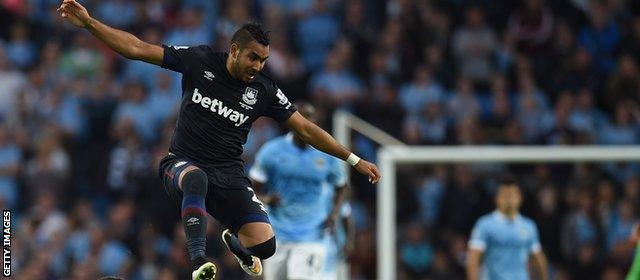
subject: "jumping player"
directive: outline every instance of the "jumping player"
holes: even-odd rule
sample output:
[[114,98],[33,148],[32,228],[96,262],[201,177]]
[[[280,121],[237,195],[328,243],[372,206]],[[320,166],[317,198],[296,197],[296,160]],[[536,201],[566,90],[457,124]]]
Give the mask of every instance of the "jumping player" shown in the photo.
[[85,8],[74,0],[64,0],[58,10],[62,16],[75,26],[86,29],[110,48],[128,59],[140,60],[182,73],[182,99],[179,114],[168,155],[161,162],[159,172],[168,194],[182,201],[182,222],[186,233],[188,254],[193,265],[192,280],[207,280],[215,278],[217,268],[205,255],[206,216],[207,212],[232,231],[231,238],[225,240],[230,250],[238,259],[243,270],[252,276],[262,275],[261,259],[266,259],[274,254],[276,246],[274,234],[263,206],[252,191],[250,181],[244,173],[241,158],[242,148],[252,123],[260,116],[267,116],[284,123],[301,139],[319,150],[346,161],[359,172],[368,176],[371,182],[376,183],[380,177],[377,167],[373,164],[361,159],[340,145],[326,132],[300,115],[271,79],[261,73],[269,54],[269,35],[257,24],[246,24],[236,31],[231,40],[229,53],[217,53],[209,46],[159,46],[143,42],[132,34],[112,28],[91,17]]

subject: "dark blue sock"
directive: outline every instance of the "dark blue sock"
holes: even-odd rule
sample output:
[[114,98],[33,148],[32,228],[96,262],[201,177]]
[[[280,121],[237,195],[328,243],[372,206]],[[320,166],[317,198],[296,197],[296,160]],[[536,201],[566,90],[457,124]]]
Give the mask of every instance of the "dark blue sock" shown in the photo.
[[192,262],[205,256],[206,240],[206,229],[207,225],[205,199],[207,188],[207,181],[206,174],[199,169],[188,172],[184,177],[182,183],[183,187],[182,214],[182,221],[186,237],[186,243],[189,256]]

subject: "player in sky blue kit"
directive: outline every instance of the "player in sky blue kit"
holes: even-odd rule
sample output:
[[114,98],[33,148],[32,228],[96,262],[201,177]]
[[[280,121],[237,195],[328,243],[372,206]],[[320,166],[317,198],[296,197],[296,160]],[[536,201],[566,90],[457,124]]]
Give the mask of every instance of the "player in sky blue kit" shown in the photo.
[[[335,269],[335,264],[327,268],[327,259],[333,248],[332,229],[340,214],[341,206],[346,194],[346,177],[342,162],[309,146],[301,139],[293,134],[288,134],[267,142],[258,152],[254,166],[250,169],[250,177],[257,192],[262,194],[262,200],[269,205],[268,210],[271,222],[276,234],[279,247],[274,256],[265,262],[265,280],[304,279],[328,279],[326,270]],[[298,104],[298,110],[306,119],[315,120],[314,109],[310,104]]]
[[469,250],[467,258],[467,275],[469,280],[529,280],[528,262],[529,256],[533,257],[534,264],[542,280],[548,280],[547,261],[541,247],[537,227],[532,220],[519,214],[519,209],[522,202],[522,194],[515,180],[506,177],[500,184],[495,198],[497,209],[493,212],[482,216],[477,222],[473,229],[471,238],[469,242]]
[[269,55],[270,34],[257,24],[245,24],[232,35],[228,53],[217,52],[210,46],[160,46],[147,43],[129,33],[112,28],[91,17],[83,6],[74,0],[64,0],[58,10],[64,18],[77,27],[84,28],[116,52],[127,58],[147,62],[182,74],[182,100],[168,155],[161,161],[158,172],[167,193],[181,203],[182,224],[185,231],[187,250],[193,266],[192,280],[208,280],[216,278],[217,268],[205,255],[206,241],[206,214],[210,214],[228,229],[222,237],[224,242],[238,260],[243,270],[254,277],[262,274],[261,259],[267,259],[276,252],[276,242],[273,230],[263,206],[251,189],[251,183],[245,174],[241,155],[252,123],[260,117],[266,116],[284,124],[303,141],[323,152],[348,162],[359,172],[368,176],[370,181],[377,182],[380,176],[376,166],[358,157],[343,147],[329,134],[302,116],[278,87],[275,82],[262,72]]

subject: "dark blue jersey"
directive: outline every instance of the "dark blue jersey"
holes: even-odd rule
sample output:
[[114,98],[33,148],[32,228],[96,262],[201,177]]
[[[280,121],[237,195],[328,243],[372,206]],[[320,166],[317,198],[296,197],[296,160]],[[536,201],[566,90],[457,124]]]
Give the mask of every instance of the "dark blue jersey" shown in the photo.
[[177,122],[171,142],[170,151],[179,156],[188,158],[206,170],[212,168],[230,167],[242,170],[242,145],[246,142],[248,133],[253,122],[261,116],[268,116],[279,122],[285,121],[297,110],[270,78],[261,73],[255,76],[251,82],[246,83],[231,76],[226,67],[227,54],[213,51],[211,47],[203,45],[191,47],[165,46],[162,67],[182,73],[182,100]]

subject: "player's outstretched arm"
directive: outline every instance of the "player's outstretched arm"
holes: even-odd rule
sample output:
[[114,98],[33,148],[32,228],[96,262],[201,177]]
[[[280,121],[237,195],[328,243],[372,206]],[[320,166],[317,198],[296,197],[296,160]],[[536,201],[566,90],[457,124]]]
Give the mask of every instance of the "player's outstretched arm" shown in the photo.
[[80,4],[74,0],[63,0],[61,6],[56,10],[65,18],[76,27],[85,28],[102,41],[110,48],[128,59],[140,60],[158,65],[162,64],[164,52],[162,47],[144,42],[135,36],[127,32],[112,28],[91,17],[85,8]]
[[298,136],[306,143],[328,154],[346,161],[358,161],[355,165],[351,164],[357,171],[369,177],[369,181],[376,184],[380,178],[380,173],[376,165],[369,162],[363,159],[358,158],[340,144],[327,132],[302,116],[299,112],[295,112],[286,122],[286,125]]

